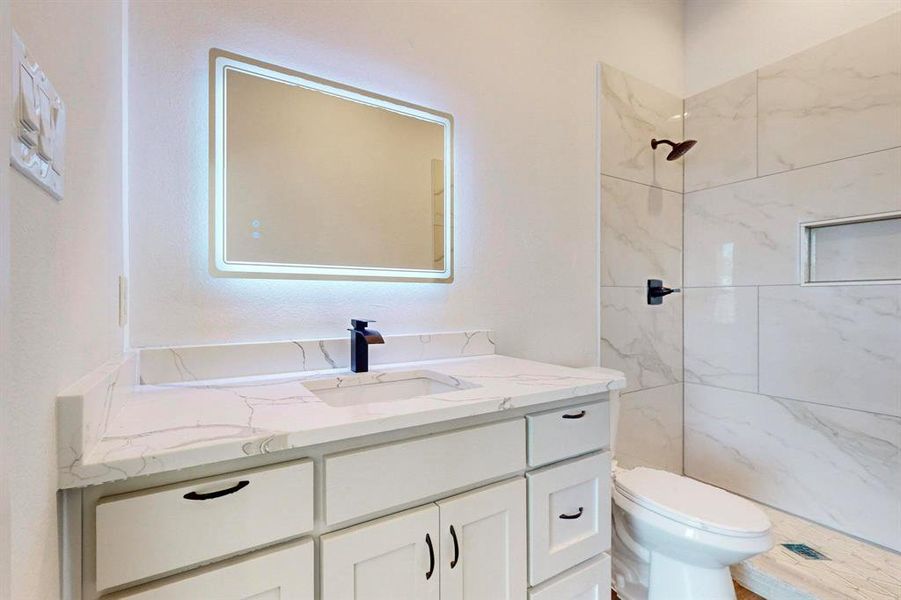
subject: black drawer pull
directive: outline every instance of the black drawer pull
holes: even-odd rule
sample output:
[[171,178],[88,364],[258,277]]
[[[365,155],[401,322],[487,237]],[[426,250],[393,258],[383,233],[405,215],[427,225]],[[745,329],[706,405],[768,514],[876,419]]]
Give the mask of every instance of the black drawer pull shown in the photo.
[[454,526],[450,524],[450,528],[449,528],[453,543],[454,549],[454,557],[450,564],[450,568],[453,569],[458,564],[459,554],[460,556],[458,540]]
[[426,580],[430,579],[434,572],[435,566],[435,557],[434,550],[431,539],[429,534],[426,534],[426,542],[429,550],[430,566],[428,571],[426,574]]
[[190,492],[184,495],[183,497],[188,500],[209,500],[221,497],[235,493],[239,491],[251,483],[247,480],[242,480],[233,486],[222,490],[206,493]]
[[572,515],[566,514],[565,513],[560,515],[559,516],[560,519],[568,520],[577,519],[582,516],[583,512],[583,507],[579,507],[578,511],[577,513]]
[[573,414],[564,414],[563,413],[562,418],[567,419],[579,419],[585,416],[587,411],[583,410],[582,409],[579,413]]

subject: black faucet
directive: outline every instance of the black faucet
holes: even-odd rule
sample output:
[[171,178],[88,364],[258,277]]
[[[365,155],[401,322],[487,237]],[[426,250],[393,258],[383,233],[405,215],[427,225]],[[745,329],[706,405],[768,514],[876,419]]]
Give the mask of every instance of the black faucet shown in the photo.
[[369,351],[368,349],[370,344],[384,344],[384,340],[382,336],[378,331],[367,329],[370,322],[376,322],[371,320],[351,319],[352,329],[348,329],[351,333],[351,370],[356,373],[367,372],[369,360]]

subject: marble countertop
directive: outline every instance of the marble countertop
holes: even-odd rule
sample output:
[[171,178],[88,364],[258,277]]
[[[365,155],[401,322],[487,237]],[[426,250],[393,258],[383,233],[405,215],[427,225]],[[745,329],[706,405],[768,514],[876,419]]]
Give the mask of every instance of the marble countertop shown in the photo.
[[[128,385],[107,394],[116,397],[116,411],[106,410],[89,447],[80,452],[61,449],[59,488],[75,488],[318,444],[574,398],[619,389],[626,385],[622,372],[604,369],[588,371],[495,355],[464,358],[381,365],[362,378],[342,368],[291,374],[271,375],[159,385]],[[304,383],[330,377],[349,386],[388,377],[399,371],[430,371],[456,389],[409,399],[348,406],[332,406],[319,399]],[[88,430],[93,426],[77,424]]]

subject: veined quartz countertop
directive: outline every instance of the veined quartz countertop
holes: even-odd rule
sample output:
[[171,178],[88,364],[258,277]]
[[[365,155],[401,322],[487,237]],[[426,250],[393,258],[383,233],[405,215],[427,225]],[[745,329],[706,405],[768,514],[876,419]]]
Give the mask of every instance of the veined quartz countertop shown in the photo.
[[[86,441],[84,451],[60,438],[60,488],[76,488],[129,478],[391,431],[606,392],[624,387],[626,381],[622,372],[604,369],[588,371],[496,355],[375,366],[369,374],[357,374],[341,369],[162,385],[117,385],[115,377],[105,384],[106,407],[91,412],[83,405],[89,392],[61,399],[60,428],[77,431]],[[314,379],[346,377],[348,384],[371,382],[396,372],[431,371],[461,389],[407,399],[339,407],[326,404],[303,384]],[[84,419],[89,413],[96,414],[101,424],[65,423],[65,419]],[[72,410],[72,401],[83,401]]]

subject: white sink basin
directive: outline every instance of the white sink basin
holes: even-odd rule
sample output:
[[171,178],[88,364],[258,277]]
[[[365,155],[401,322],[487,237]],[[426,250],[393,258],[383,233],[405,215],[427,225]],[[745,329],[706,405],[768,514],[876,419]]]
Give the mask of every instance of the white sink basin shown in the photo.
[[424,370],[400,372],[373,372],[304,382],[304,386],[325,403],[335,407],[342,407],[381,402],[389,402],[474,388],[480,386],[438,373]]

